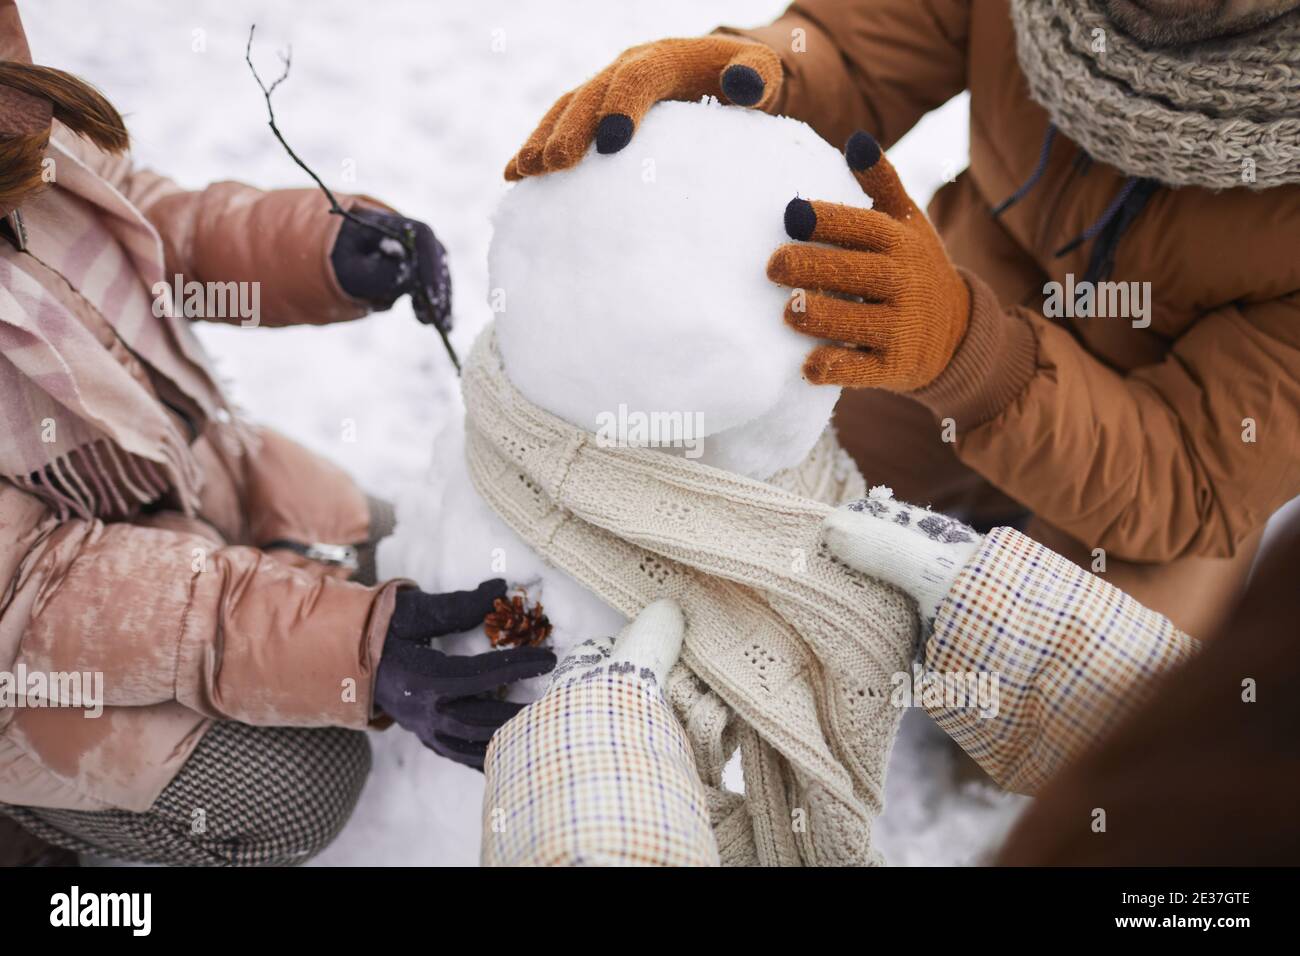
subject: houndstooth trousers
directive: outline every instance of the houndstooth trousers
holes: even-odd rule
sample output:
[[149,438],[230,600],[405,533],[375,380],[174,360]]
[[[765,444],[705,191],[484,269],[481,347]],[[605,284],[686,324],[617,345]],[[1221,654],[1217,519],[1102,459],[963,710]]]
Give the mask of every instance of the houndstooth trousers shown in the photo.
[[332,841],[350,817],[370,768],[370,748],[366,733],[338,728],[258,727],[231,722],[218,722],[209,729],[181,769],[148,811],[140,813],[121,810],[87,811],[1,806],[0,811],[46,842],[78,852],[138,862],[178,865],[241,866],[292,865],[309,859]]
[[[371,765],[370,745],[365,732],[336,728],[259,727],[232,722],[217,722],[206,732],[175,778],[147,811],[82,811],[1,805],[0,810],[37,838],[75,852],[137,862],[176,865],[225,866],[291,865],[306,861],[328,845],[347,822],[358,800]],[[374,583],[374,544],[393,529],[392,505],[371,498],[371,535],[359,550],[360,568],[353,580]]]

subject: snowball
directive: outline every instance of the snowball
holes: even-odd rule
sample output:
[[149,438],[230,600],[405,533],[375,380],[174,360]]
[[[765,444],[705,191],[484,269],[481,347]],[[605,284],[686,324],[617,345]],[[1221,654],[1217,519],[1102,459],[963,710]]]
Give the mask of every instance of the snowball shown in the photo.
[[803,381],[801,363],[816,342],[787,327],[782,317],[790,291],[771,282],[764,272],[772,251],[789,240],[782,225],[785,206],[795,196],[869,207],[870,203],[840,154],[803,122],[710,102],[662,102],[648,113],[628,148],[614,155],[590,154],[571,170],[525,179],[509,190],[495,217],[489,264],[499,343],[507,373],[526,398],[575,425],[596,432],[612,415],[677,416],[688,432],[674,437],[703,440],[678,452],[752,477],[763,478],[803,460],[828,422],[840,390]]

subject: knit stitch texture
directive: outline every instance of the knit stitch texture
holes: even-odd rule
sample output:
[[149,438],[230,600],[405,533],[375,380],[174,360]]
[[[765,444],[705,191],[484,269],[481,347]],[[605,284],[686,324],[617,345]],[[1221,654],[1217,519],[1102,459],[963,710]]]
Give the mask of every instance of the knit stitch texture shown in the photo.
[[1034,99],[1047,110],[1055,124],[1089,154],[1131,176],[1155,179],[1164,185],[1263,189],[1300,182],[1300,12],[1294,12],[1247,34],[1174,48],[1144,49],[1107,19],[1098,0],[1011,0],[1018,56]]
[[[724,865],[858,865],[883,863],[871,840],[872,823],[882,808],[885,768],[901,713],[890,702],[891,676],[908,668],[919,636],[915,604],[900,592],[854,571],[832,556],[821,541],[821,523],[835,505],[864,495],[862,478],[829,431],[803,464],[764,484],[650,448],[600,447],[595,436],[532,405],[508,382],[491,327],[478,338],[462,380],[467,411],[467,459],[472,480],[483,498],[538,553],[629,617],[661,596],[679,601],[687,626],[681,662],[668,677],[666,694],[685,729],[708,797],[711,824]],[[722,769],[739,748],[746,786],[743,796],[723,788]]]

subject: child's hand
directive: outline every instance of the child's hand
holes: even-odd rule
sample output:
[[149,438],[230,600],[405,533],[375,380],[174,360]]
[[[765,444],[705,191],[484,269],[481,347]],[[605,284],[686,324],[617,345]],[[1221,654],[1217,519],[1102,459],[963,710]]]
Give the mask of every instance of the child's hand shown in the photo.
[[709,802],[691,754],[688,738],[661,689],[680,652],[684,633],[683,613],[671,599],[650,603],[617,637],[583,642],[557,667],[547,693],[504,726],[489,746],[485,767],[482,855],[483,865],[718,865],[718,850],[709,825]]
[[395,214],[372,209],[360,209],[344,220],[331,254],[331,262],[340,286],[347,294],[382,310],[390,308],[401,295],[410,294],[416,318],[444,332],[451,330],[451,285],[445,250],[428,224]]
[[916,599],[921,618],[931,626],[939,608],[962,568],[974,557],[984,538],[973,529],[953,518],[892,499],[889,489],[873,489],[869,497],[852,502],[834,511],[823,523],[824,540],[833,553],[851,567],[901,589]]
[[398,592],[376,675],[374,697],[379,708],[401,726],[417,735],[427,748],[458,763],[481,769],[489,740],[498,729],[523,709],[523,705],[499,699],[495,694],[499,687],[547,673],[555,666],[555,654],[541,647],[522,647],[470,655],[449,656],[432,646],[437,638],[475,628],[507,592],[504,580],[493,578],[472,591],[431,594],[411,588]]
[[971,298],[969,288],[948,257],[941,240],[922,211],[911,200],[877,142],[866,132],[854,133],[845,151],[849,166],[875,204],[872,210],[797,198],[788,203],[785,214],[786,232],[799,242],[779,247],[769,260],[766,273],[775,282],[804,292],[793,296],[785,312],[786,321],[799,332],[834,343],[815,347],[804,363],[804,375],[810,383],[909,391],[929,385],[947,366],[970,324]]
[[650,603],[616,638],[608,637],[589,639],[576,647],[561,661],[552,674],[551,687],[556,687],[597,668],[627,673],[662,688],[667,675],[677,661],[682,648],[684,623],[680,607],[669,598]]

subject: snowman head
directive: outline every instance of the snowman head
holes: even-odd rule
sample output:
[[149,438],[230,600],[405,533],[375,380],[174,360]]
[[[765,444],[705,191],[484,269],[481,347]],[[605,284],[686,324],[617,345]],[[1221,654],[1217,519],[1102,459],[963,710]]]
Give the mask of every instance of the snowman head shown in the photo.
[[496,214],[488,267],[497,316],[497,338],[507,374],[526,399],[605,440],[650,445],[762,480],[806,457],[828,422],[840,390],[803,381],[801,363],[816,342],[791,330],[782,319],[791,292],[771,282],[764,273],[768,258],[787,238],[783,226],[784,208],[796,196],[863,206],[870,204],[839,153],[802,122],[715,103],[667,102],[650,110],[629,146],[615,155],[590,154],[572,169],[523,180],[510,189]]

